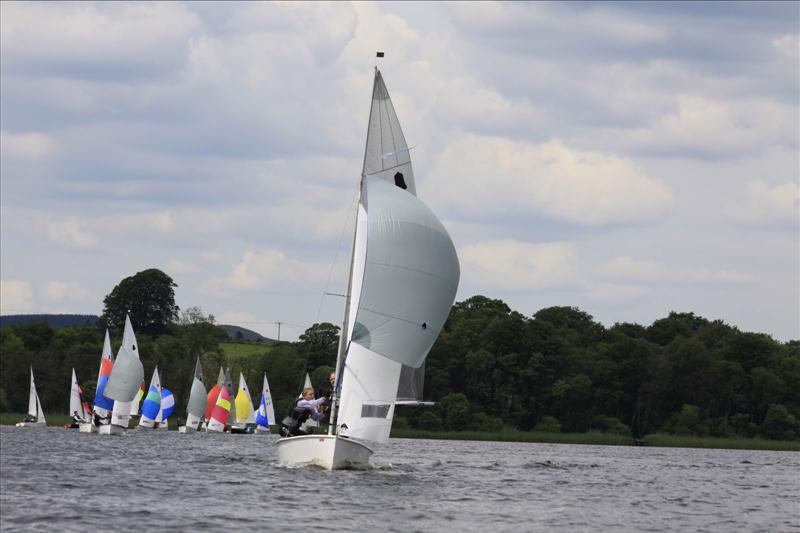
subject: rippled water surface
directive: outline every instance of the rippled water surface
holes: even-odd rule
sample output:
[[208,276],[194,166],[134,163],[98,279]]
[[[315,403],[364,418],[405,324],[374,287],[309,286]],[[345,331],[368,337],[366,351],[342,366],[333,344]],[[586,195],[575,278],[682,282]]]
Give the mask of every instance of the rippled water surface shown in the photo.
[[800,453],[784,452],[709,450],[395,439],[375,452],[373,470],[331,472],[312,469],[278,468],[273,436],[196,434],[183,436],[175,432],[133,432],[121,437],[80,434],[76,430],[2,427],[0,431],[0,529],[4,532],[28,530],[59,531],[158,529],[195,531],[313,529],[329,524],[335,531],[787,531],[800,531]]

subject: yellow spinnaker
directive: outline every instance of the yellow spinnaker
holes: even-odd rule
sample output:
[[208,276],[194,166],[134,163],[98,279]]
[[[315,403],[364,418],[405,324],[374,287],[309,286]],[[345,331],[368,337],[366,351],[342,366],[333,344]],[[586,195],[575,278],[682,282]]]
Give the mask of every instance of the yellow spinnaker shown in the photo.
[[235,399],[236,415],[237,421],[242,421],[246,420],[250,416],[251,410],[251,402],[249,397],[245,391],[240,388]]

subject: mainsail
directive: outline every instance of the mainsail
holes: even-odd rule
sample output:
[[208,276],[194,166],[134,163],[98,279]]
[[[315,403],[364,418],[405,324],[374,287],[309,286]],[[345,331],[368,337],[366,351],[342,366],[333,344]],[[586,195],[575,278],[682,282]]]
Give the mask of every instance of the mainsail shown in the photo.
[[380,72],[376,69],[355,236],[347,305],[340,349],[337,386],[341,398],[337,420],[338,434],[379,442],[387,442],[398,396],[410,393],[398,387],[402,375],[415,380],[415,370],[420,368],[443,326],[455,299],[460,273],[456,250],[448,233],[433,213],[416,196],[408,149]]
[[46,421],[36,389],[32,367],[30,369],[30,380],[29,399],[28,414],[36,419],[36,422],[42,423],[46,423]]
[[109,411],[113,409],[114,401],[104,395],[105,389],[114,364],[113,353],[111,347],[109,333],[106,328],[103,350],[101,357],[101,362],[94,401],[95,412],[101,417],[106,417]]
[[273,403],[266,373],[264,373],[261,399],[256,416],[256,422],[258,427],[265,430],[271,425],[277,424],[276,423]]
[[226,368],[225,377],[225,388],[231,401],[230,406],[229,415],[227,423],[228,425],[232,425],[236,423],[236,405],[234,400],[233,402],[234,397],[233,386],[230,368]]
[[88,406],[88,403],[83,400],[83,392],[77,381],[77,380],[74,368],[72,370],[72,382],[70,396],[70,403],[69,412],[71,417],[76,415],[85,421],[91,421],[91,412]]
[[416,194],[416,190],[410,156],[410,151],[407,145],[390,97],[380,72],[376,68],[374,80],[372,99],[362,175],[377,176],[408,191],[412,194]]
[[243,374],[240,371],[239,388],[235,399],[236,425],[242,427],[248,424],[255,424],[256,420],[252,399]]
[[105,395],[115,401],[112,413],[111,423],[118,426],[127,427],[130,416],[131,403],[135,396],[144,375],[144,370],[138,355],[138,346],[129,316],[126,315],[126,319],[122,344],[118,352],[117,357],[106,387]]
[[200,358],[198,356],[187,407],[187,418],[186,425],[196,430],[204,417],[207,401],[206,391],[203,381],[203,373]]

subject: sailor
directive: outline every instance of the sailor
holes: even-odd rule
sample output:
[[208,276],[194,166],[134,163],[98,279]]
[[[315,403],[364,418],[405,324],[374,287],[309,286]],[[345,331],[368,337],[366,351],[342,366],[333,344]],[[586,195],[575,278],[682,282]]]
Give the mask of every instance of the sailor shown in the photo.
[[74,411],[72,417],[72,426],[73,428],[78,427],[79,424],[83,423],[83,418],[78,415],[77,411]]
[[306,433],[298,428],[310,417],[312,420],[319,421],[324,417],[324,409],[325,397],[315,399],[314,390],[310,387],[304,389],[301,395],[290,407],[285,418],[281,422],[280,434],[284,437],[292,436],[305,435]]

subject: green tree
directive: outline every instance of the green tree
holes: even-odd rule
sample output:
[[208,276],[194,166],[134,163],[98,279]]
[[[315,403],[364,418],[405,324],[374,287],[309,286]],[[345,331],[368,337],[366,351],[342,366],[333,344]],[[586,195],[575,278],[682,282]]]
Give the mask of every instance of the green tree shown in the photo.
[[175,303],[174,289],[176,285],[170,276],[157,269],[148,269],[123,279],[104,299],[104,310],[101,319],[111,330],[121,330],[124,326],[126,314],[130,313],[131,322],[137,333],[161,334],[167,332],[169,325],[175,322],[178,317],[179,308]]
[[781,440],[794,440],[798,435],[798,429],[800,429],[797,418],[789,412],[785,406],[780,404],[773,404],[769,406],[762,428],[762,433],[766,438]]
[[306,370],[310,372],[321,366],[335,367],[339,338],[339,327],[327,322],[322,323],[316,323],[306,330],[299,338],[299,348],[306,361]]

